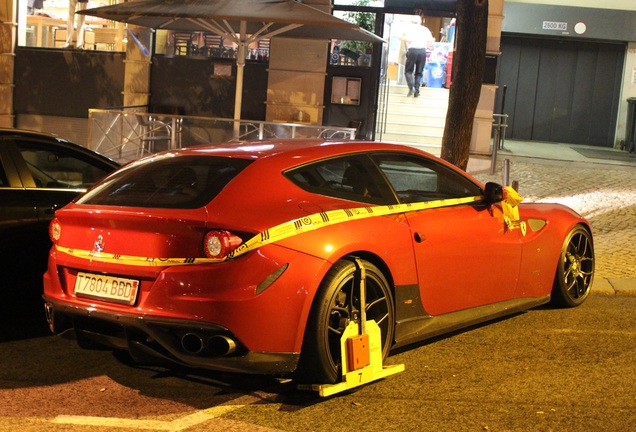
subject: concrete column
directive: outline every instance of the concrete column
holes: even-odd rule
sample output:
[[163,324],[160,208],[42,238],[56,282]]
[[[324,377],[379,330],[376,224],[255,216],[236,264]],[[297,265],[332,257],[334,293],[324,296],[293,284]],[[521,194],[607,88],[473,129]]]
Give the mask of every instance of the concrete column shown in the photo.
[[125,67],[124,88],[123,94],[124,106],[148,105],[150,97],[150,74],[152,54],[151,52],[153,32],[149,29],[144,27],[128,26],[128,33],[124,35],[127,39]]
[[[273,38],[270,45],[270,50],[266,116],[267,121],[299,122],[320,125],[323,121],[325,76],[328,59],[328,39],[322,40],[298,40],[285,38],[284,34],[279,37]],[[327,0],[306,0],[302,2],[326,13],[331,13],[331,2]]]
[[0,127],[14,127],[13,101],[14,83],[14,70],[15,54],[17,19],[17,0],[0,0]]
[[281,37],[276,37],[271,39],[270,50],[266,114],[266,120],[321,125],[323,121],[325,76],[328,57],[327,40],[299,40]]

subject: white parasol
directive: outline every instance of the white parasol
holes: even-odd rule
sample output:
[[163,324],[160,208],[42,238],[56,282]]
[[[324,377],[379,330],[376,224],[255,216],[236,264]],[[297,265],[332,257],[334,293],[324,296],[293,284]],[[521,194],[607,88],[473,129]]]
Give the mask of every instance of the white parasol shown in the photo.
[[242,100],[243,76],[247,47],[252,43],[283,34],[287,37],[295,38],[358,40],[370,42],[384,42],[384,40],[352,23],[343,20],[310,6],[291,0],[140,0],[79,11],[79,13],[150,28],[185,31],[202,31],[214,33],[237,44],[238,48],[234,120],[240,120]]

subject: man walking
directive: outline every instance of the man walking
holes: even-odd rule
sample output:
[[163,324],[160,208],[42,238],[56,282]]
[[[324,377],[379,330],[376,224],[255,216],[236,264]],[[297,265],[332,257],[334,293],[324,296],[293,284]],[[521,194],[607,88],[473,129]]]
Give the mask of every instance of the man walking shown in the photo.
[[403,34],[401,39],[405,41],[407,48],[405,70],[404,75],[409,88],[408,96],[418,97],[420,84],[422,80],[423,71],[426,61],[426,56],[427,48],[431,47],[434,41],[434,37],[430,31],[424,24],[424,18],[416,15],[412,17],[411,23]]

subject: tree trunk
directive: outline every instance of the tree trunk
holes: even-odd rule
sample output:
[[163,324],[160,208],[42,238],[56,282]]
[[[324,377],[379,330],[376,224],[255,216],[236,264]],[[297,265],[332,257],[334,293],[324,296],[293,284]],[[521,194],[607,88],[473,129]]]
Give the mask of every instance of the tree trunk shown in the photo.
[[453,77],[449,98],[449,102],[444,133],[442,142],[441,157],[445,160],[464,170],[468,163],[474,117],[480,96],[485,66],[485,61],[488,21],[488,0],[457,0],[457,48],[454,54],[452,71]]

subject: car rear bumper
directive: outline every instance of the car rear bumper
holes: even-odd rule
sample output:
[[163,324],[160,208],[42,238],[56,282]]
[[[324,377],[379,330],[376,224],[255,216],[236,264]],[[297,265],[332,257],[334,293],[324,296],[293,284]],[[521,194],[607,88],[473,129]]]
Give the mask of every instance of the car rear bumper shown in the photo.
[[219,325],[194,321],[179,320],[129,314],[117,314],[102,312],[89,307],[74,305],[44,295],[46,315],[51,331],[55,334],[74,337],[81,347],[103,346],[128,351],[134,360],[178,364],[189,367],[237,373],[278,375],[289,375],[296,369],[300,353],[292,352],[260,352],[250,351],[227,329]]

